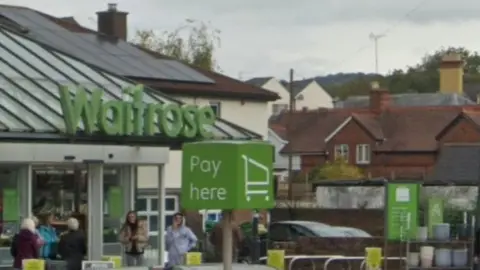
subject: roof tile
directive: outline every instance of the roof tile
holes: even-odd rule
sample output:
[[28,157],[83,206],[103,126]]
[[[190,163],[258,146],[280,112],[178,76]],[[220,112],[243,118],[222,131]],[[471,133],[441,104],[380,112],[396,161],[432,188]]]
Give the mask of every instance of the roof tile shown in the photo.
[[[281,152],[304,153],[317,153],[326,151],[324,139],[350,116],[364,126],[373,137],[382,142],[377,146],[376,151],[434,151],[438,148],[436,136],[464,110],[469,110],[468,116],[475,122],[480,124],[480,106],[468,105],[459,107],[449,106],[425,107],[390,107],[376,115],[367,109],[323,109],[315,111],[297,111],[292,113],[292,138]],[[288,111],[271,120],[271,124],[288,126]]]

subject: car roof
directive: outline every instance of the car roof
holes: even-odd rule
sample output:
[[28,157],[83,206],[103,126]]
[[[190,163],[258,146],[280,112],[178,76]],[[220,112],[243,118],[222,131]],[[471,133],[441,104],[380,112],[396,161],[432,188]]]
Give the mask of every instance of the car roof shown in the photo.
[[331,226],[328,224],[319,222],[309,221],[290,220],[285,220],[287,221],[282,221],[272,222],[272,224],[287,224],[304,225],[315,224],[320,225]]

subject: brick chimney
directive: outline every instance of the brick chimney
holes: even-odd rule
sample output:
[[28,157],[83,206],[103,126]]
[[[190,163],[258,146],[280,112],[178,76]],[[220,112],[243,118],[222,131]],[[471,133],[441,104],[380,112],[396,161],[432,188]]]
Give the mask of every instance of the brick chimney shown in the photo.
[[98,12],[97,13],[98,20],[97,21],[98,32],[102,33],[108,36],[115,37],[123,40],[127,40],[127,18],[128,12],[122,12],[117,10],[117,4],[110,3],[107,10]]
[[386,109],[390,104],[391,97],[390,96],[389,91],[385,89],[381,89],[379,83],[375,81],[371,83],[370,97],[370,109],[374,112],[378,113]]
[[459,54],[451,53],[444,56],[440,65],[439,71],[440,77],[440,93],[452,93],[463,94],[463,72],[464,62]]

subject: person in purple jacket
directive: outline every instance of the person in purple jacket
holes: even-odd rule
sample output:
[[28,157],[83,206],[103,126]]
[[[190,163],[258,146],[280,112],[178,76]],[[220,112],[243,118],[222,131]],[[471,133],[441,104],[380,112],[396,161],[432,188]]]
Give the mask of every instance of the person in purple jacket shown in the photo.
[[13,244],[15,248],[15,252],[13,267],[15,269],[22,269],[22,260],[27,259],[37,259],[39,256],[39,247],[37,242],[38,238],[36,234],[35,222],[31,218],[27,218],[23,220],[20,231],[17,235]]

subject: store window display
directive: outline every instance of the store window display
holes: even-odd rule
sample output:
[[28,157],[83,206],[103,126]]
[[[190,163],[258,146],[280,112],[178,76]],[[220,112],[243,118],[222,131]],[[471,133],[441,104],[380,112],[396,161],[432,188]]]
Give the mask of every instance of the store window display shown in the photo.
[[[67,220],[71,217],[77,218],[80,224],[80,230],[88,231],[87,224],[88,209],[87,182],[88,175],[86,169],[81,166],[57,166],[53,167],[43,166],[33,167],[32,203],[33,207],[32,212],[35,216],[40,217],[47,215],[52,217],[50,222],[56,230],[58,235],[67,230]],[[115,168],[104,167],[104,203],[103,207],[104,215],[104,243],[118,242],[118,232],[120,225],[120,221],[123,215],[123,196],[122,191],[119,186],[119,170]]]

